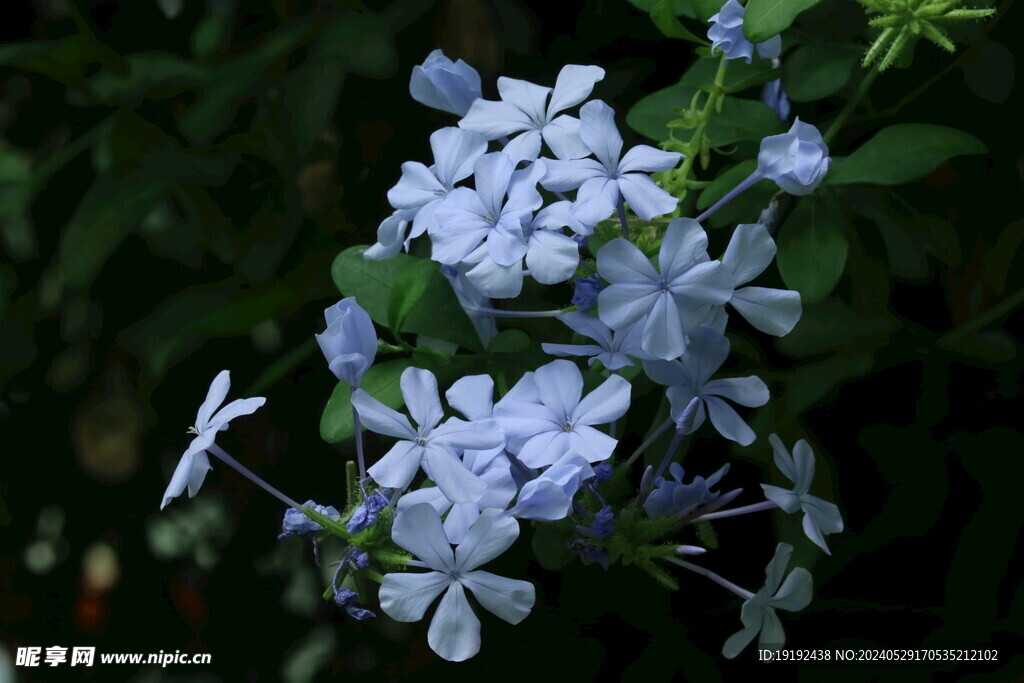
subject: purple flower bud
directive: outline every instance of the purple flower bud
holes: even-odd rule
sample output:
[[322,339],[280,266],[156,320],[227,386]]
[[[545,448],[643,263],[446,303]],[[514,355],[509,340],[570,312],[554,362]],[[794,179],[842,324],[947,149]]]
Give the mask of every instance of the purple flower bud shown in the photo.
[[603,288],[600,279],[597,275],[587,277],[577,277],[574,282],[575,288],[571,303],[579,308],[580,311],[586,312],[597,303],[598,294]]
[[348,382],[353,389],[357,388],[362,377],[372,364],[377,350],[377,337],[370,316],[357,303],[353,296],[342,300],[324,311],[327,324],[326,332],[315,336],[329,364],[330,369],[338,379]]
[[368,553],[353,546],[350,550],[347,559],[348,562],[352,568],[358,571],[365,570],[369,565],[369,557]]
[[442,50],[438,49],[430,53],[422,65],[414,67],[410,82],[410,92],[413,99],[429,107],[461,116],[465,115],[474,101],[482,96],[480,76],[476,70],[460,59],[454,62],[445,56]]
[[612,478],[613,468],[611,464],[607,461],[601,463],[593,468],[595,479],[600,482],[608,481]]
[[354,511],[346,526],[346,530],[351,534],[356,534],[377,523],[379,512],[389,503],[390,489],[381,489],[368,496]]
[[764,138],[761,143],[758,159],[757,173],[763,178],[774,180],[781,189],[793,195],[801,196],[809,194],[820,184],[830,167],[831,161],[828,148],[817,128],[812,125],[800,121],[798,117],[787,133]]
[[598,538],[604,539],[609,537],[613,533],[615,524],[615,516],[611,506],[605,506],[596,514],[591,525],[591,529]]
[[[282,532],[277,538],[284,538],[312,534],[323,530],[322,526],[297,509],[291,508],[286,511],[284,517],[282,525]],[[340,514],[334,507],[318,505],[309,499],[304,505],[333,520],[339,520]]]
[[357,606],[355,603],[359,596],[354,592],[344,588],[336,588],[335,592],[334,601],[339,607],[344,607],[349,615],[357,620],[364,620],[377,616],[373,612]]
[[789,117],[791,108],[790,102],[783,88],[781,79],[776,79],[765,84],[762,90],[761,99],[772,108],[782,122],[787,121]]

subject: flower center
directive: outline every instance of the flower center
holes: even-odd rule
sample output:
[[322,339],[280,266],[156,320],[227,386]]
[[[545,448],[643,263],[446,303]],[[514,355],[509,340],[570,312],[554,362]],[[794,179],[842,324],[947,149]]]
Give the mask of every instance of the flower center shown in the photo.
[[665,277],[663,276],[658,279],[657,284],[661,292],[666,292],[670,291],[670,286]]

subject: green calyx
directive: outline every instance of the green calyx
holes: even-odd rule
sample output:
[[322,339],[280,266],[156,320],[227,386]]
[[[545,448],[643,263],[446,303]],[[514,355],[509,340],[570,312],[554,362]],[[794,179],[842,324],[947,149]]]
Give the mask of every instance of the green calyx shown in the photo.
[[884,71],[899,59],[917,39],[923,37],[946,51],[953,52],[956,46],[941,24],[953,22],[983,19],[995,13],[995,9],[961,9],[962,0],[859,0],[866,8],[869,14],[880,14],[869,21],[869,25],[882,30],[865,54],[863,64],[866,68],[877,62],[879,71]]

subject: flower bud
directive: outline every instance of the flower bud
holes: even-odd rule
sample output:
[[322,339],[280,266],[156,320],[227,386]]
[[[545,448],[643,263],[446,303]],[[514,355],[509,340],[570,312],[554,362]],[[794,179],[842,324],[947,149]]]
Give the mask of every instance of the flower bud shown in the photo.
[[372,364],[377,350],[377,337],[370,317],[357,303],[355,297],[350,297],[325,310],[327,325],[326,331],[315,336],[329,364],[330,369],[338,379],[348,382],[353,389],[358,387],[362,377]]
[[410,82],[410,93],[415,100],[427,106],[461,116],[465,115],[474,101],[482,96],[480,77],[476,70],[460,59],[454,62],[443,54],[442,50],[438,49],[430,53],[422,65],[414,67]]
[[787,133],[764,138],[761,143],[758,159],[757,173],[763,178],[774,180],[781,189],[793,195],[801,196],[809,194],[820,184],[830,167],[831,161],[828,148],[817,128],[812,125],[802,122],[797,118]]

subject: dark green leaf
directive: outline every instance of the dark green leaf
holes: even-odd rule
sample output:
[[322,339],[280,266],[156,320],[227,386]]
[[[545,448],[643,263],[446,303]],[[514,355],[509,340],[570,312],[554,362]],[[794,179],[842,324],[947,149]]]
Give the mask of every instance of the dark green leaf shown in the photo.
[[930,124],[897,124],[884,129],[847,157],[834,159],[834,164],[824,182],[834,185],[858,183],[872,183],[886,185],[896,185],[913,181],[925,176],[945,161],[955,156],[987,153],[987,147],[971,134],[952,128]]
[[545,525],[535,525],[531,543],[532,550],[541,566],[548,571],[557,571],[569,563],[572,559],[572,554],[566,546],[566,539]]
[[844,221],[842,212],[837,203],[815,194],[802,199],[782,227],[778,240],[777,262],[782,277],[788,288],[799,291],[804,305],[820,301],[829,295],[843,273],[847,256],[848,244],[844,231]]
[[820,0],[749,0],[746,9],[743,27],[743,32],[747,39],[754,43],[763,42],[787,29],[801,12],[817,4]]
[[668,37],[686,40],[700,44],[708,44],[707,40],[694,34],[678,19],[674,10],[674,0],[661,0],[650,12],[651,19],[661,32]]
[[431,281],[438,271],[438,265],[434,262],[426,260],[417,260],[398,275],[389,295],[387,316],[389,327],[393,330],[401,330],[404,323],[412,309],[419,303]]
[[[398,359],[374,364],[361,379],[361,388],[383,404],[396,410],[400,409],[404,404],[400,383],[401,374],[411,365],[411,359]],[[322,438],[329,443],[338,443],[353,437],[355,433],[349,385],[343,381],[339,381],[327,403],[320,422],[320,433]]]
[[[388,307],[392,289],[402,272],[423,260],[404,253],[383,261],[370,261],[362,258],[367,246],[361,245],[347,249],[339,254],[332,267],[333,279],[340,292],[346,296],[354,296],[375,322],[386,326],[388,322]],[[467,349],[482,350],[476,333],[447,281],[436,268],[418,304],[410,310],[401,332],[420,334],[455,343]]]
[[162,52],[148,52],[129,55],[123,59],[126,72],[116,72],[108,68],[100,71],[89,80],[90,92],[101,102],[123,102],[137,105],[148,95],[154,98],[168,97],[182,90],[192,88],[210,73],[207,68],[172,53]]
[[760,141],[764,137],[783,132],[781,122],[773,110],[763,102],[732,97],[724,99],[722,110],[712,116],[707,128],[707,137],[712,147],[722,147],[746,140]]
[[995,103],[1004,103],[1012,93],[1014,82],[1014,62],[1013,55],[1003,44],[992,41],[982,41],[972,48],[964,57],[963,74],[968,87],[979,97]]
[[835,44],[818,42],[801,46],[788,55],[783,66],[783,83],[786,94],[793,102],[809,102],[821,99],[836,93],[848,82],[861,56],[861,50]]
[[525,331],[515,329],[508,329],[500,332],[491,342],[488,347],[489,353],[520,353],[528,349],[530,345],[530,338]]
[[[756,222],[762,210],[767,207],[778,190],[774,182],[767,180],[761,180],[719,209],[707,221],[713,227],[731,226],[740,223]],[[697,202],[697,209],[702,210],[711,206],[750,174],[756,167],[756,160],[748,159],[720,174],[700,195]]]

